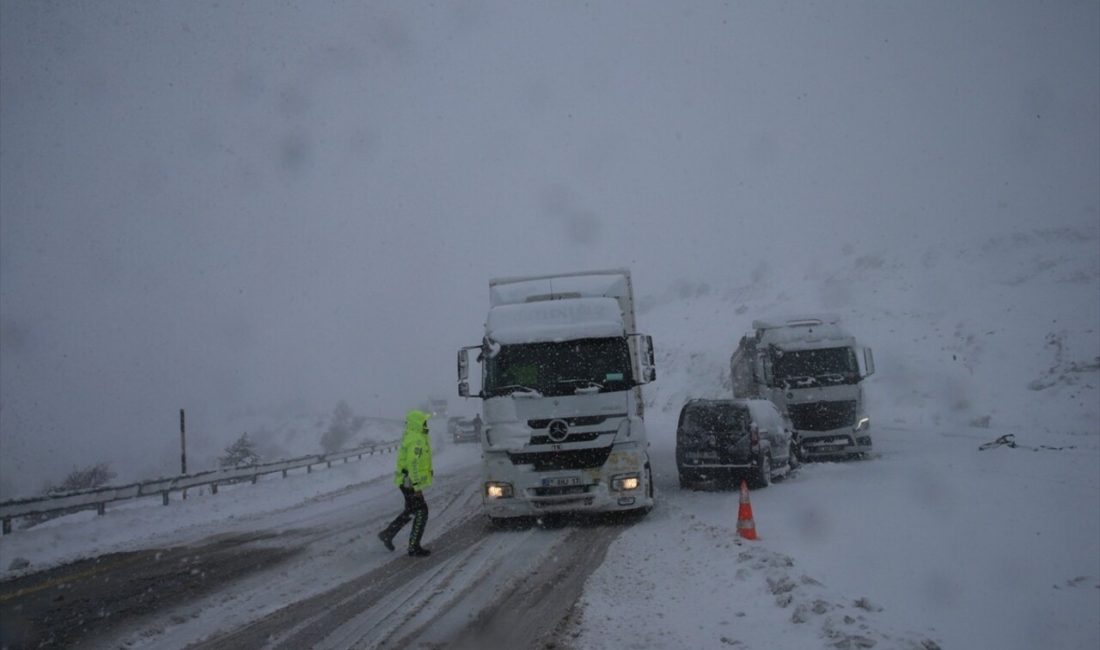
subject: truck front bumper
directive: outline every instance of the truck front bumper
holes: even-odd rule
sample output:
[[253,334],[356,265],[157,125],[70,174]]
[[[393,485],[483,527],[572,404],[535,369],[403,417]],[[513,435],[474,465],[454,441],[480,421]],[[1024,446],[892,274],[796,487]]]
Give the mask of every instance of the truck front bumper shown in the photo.
[[529,467],[513,465],[506,456],[487,462],[482,492],[484,510],[489,517],[498,519],[535,516],[548,513],[573,512],[619,512],[652,507],[654,502],[647,454],[638,450],[612,451],[605,464],[599,468],[563,469],[535,471]]
[[835,458],[866,454],[872,452],[872,438],[869,428],[856,432],[849,427],[841,429],[823,432],[809,431],[800,431],[802,455],[804,459],[810,459]]

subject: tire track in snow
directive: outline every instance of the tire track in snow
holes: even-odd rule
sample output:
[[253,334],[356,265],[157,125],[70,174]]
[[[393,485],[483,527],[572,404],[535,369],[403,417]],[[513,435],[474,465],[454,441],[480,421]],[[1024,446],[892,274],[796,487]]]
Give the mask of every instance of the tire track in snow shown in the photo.
[[191,647],[206,649],[247,647],[340,649],[355,648],[435,648],[536,647],[549,642],[578,599],[587,576],[601,563],[609,545],[626,527],[600,520],[582,521],[576,527],[545,528],[535,527],[518,531],[491,531],[481,515],[470,517],[438,536],[430,558],[414,559],[403,556],[326,592],[288,606],[232,632]]

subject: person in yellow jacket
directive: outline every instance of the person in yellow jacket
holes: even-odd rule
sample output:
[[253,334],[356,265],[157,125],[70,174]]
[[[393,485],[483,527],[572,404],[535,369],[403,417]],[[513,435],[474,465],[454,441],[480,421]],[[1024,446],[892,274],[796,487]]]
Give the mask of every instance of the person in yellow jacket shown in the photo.
[[421,557],[430,555],[430,551],[420,545],[428,516],[428,506],[421,491],[432,484],[433,474],[428,422],[430,414],[414,409],[407,412],[404,432],[398,454],[394,481],[404,497],[404,510],[378,536],[388,550],[394,551],[393,538],[411,519],[413,523],[408,546],[408,556]]

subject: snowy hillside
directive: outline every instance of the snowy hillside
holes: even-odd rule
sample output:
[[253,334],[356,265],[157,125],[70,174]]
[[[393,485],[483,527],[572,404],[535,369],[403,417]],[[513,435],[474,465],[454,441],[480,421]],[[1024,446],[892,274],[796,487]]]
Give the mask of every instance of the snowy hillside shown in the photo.
[[660,377],[648,390],[648,400],[663,411],[677,411],[687,397],[729,396],[729,357],[739,338],[750,330],[752,320],[777,315],[824,311],[841,314],[851,332],[874,350],[877,369],[866,389],[873,424],[974,426],[999,431],[1052,431],[1100,435],[1100,229],[1094,220],[1079,227],[1012,232],[978,242],[946,239],[942,245],[917,244],[911,249],[838,250],[831,264],[771,261],[758,263],[752,271],[730,282],[680,282],[642,302],[641,328],[654,336]]
[[[658,347],[658,381],[646,388],[651,411],[648,420],[661,503],[635,535],[625,536],[587,584],[575,647],[896,648],[976,648],[1095,647],[1100,637],[1100,482],[1100,239],[1094,221],[1078,229],[1020,231],[981,241],[916,246],[906,251],[838,251],[835,264],[818,268],[761,263],[740,282],[679,282],[645,302],[639,321]],[[687,397],[729,397],[728,356],[755,317],[821,311],[841,313],[853,333],[875,351],[877,371],[866,386],[876,451],[871,462],[815,463],[751,498],[762,542],[736,542],[737,497],[733,494],[678,490],[674,455],[676,416]],[[639,583],[654,586],[641,603],[616,597]],[[1013,433],[1021,447],[980,448],[1005,433]]]

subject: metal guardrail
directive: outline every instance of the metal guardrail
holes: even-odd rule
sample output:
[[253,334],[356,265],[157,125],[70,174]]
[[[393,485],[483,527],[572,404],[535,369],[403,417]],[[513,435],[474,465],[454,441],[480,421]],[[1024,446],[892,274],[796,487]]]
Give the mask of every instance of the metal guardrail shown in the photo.
[[216,494],[218,485],[250,479],[253,484],[262,476],[278,472],[285,478],[289,471],[305,467],[308,474],[314,466],[323,464],[330,468],[334,462],[342,461],[346,463],[353,458],[359,461],[363,456],[393,451],[399,445],[397,440],[332,454],[316,455],[241,467],[228,468],[166,478],[162,478],[121,486],[111,486],[61,493],[48,496],[10,500],[0,503],[0,517],[3,535],[12,533],[12,521],[16,518],[64,511],[71,512],[95,507],[100,515],[105,514],[107,503],[161,494],[164,506],[170,503],[170,492],[209,485],[212,494]]

